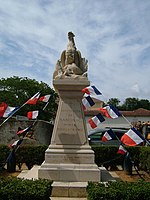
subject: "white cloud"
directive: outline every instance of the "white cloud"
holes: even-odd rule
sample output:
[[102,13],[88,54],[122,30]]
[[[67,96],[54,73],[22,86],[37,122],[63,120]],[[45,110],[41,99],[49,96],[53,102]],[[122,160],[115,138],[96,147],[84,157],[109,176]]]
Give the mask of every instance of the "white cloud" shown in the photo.
[[150,98],[149,87],[148,89],[150,69],[149,64],[150,60],[149,56],[150,52],[150,27],[148,26],[150,19],[150,1],[146,0],[143,2],[139,0],[125,1],[107,0],[97,0],[93,1],[87,0],[50,0],[30,0],[24,1],[17,0],[13,1],[9,0],[4,1],[0,0],[0,68],[1,70],[0,77],[9,77],[14,75],[23,76],[36,79],[51,84],[52,80],[52,76],[57,59],[59,59],[61,52],[67,47],[67,32],[72,30],[75,34],[75,42],[77,47],[81,52],[82,56],[88,59],[89,67],[88,73],[90,81],[96,85],[99,89],[105,93],[108,98],[115,97],[122,99],[127,97]]

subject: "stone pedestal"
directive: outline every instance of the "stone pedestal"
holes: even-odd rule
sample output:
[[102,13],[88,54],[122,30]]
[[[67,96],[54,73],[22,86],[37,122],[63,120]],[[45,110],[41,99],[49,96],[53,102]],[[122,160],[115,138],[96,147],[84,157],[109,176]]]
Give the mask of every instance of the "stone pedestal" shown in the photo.
[[93,152],[88,142],[87,132],[82,104],[82,94],[81,90],[90,84],[87,78],[78,79],[66,78],[64,79],[57,79],[53,81],[53,85],[59,94],[60,99],[53,132],[52,136],[51,143],[45,153],[45,160],[38,171],[38,178],[49,179],[54,181],[65,182],[84,182],[88,181],[99,182],[100,180],[100,171],[98,167],[94,161],[95,157]]

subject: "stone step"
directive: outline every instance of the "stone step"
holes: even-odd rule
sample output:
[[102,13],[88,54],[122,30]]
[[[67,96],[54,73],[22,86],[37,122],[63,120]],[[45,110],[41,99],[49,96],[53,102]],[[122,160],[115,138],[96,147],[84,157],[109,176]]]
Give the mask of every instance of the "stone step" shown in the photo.
[[87,194],[86,192],[86,188],[88,184],[88,182],[58,182],[54,181],[52,185],[52,192],[51,197],[61,197],[65,198],[63,197],[74,198],[86,198]]
[[[37,165],[34,165],[32,169],[30,170],[22,170],[20,174],[17,176],[18,178],[31,179],[38,179],[38,169],[41,167]],[[107,171],[105,167],[99,167],[99,168],[101,172],[101,182],[105,182],[117,180],[119,179],[119,177],[115,172],[111,172]]]
[[60,197],[50,197],[50,200],[87,200],[87,198],[81,198],[75,197],[77,198],[64,197],[66,198]]
[[38,179],[38,169],[41,167],[37,165],[35,165],[29,170],[22,170],[22,171],[17,177],[17,178],[21,178],[31,180],[33,179],[34,180]]
[[101,172],[101,182],[103,182],[114,181],[119,180],[119,176],[114,172],[110,172],[104,167],[99,167],[99,168]]
[[30,170],[22,170],[17,177],[18,178],[23,178],[24,180],[24,178],[29,171]]
[[[60,182],[54,181],[52,185],[52,193],[50,199],[53,200],[77,200],[75,199],[82,200],[87,200],[87,196],[86,189],[88,182]],[[20,178],[33,180],[38,179],[38,169],[41,167],[35,164],[31,170],[22,170],[22,172],[16,177]],[[115,172],[111,172],[107,171],[105,167],[99,167],[99,168],[101,172],[101,182],[115,181],[119,179],[119,178]]]

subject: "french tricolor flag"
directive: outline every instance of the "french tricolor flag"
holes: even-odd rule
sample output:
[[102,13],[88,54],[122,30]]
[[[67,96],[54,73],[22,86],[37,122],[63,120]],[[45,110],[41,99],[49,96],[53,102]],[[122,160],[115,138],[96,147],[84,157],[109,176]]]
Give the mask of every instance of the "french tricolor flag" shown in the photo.
[[102,139],[103,142],[105,142],[109,140],[116,139],[116,137],[113,131],[112,130],[111,128],[110,130],[106,131],[103,136]]
[[36,119],[38,117],[39,111],[29,111],[27,114],[27,116],[29,120],[34,119]]
[[48,102],[51,95],[46,95],[41,97],[40,96],[39,101],[45,102]]
[[0,117],[2,117],[6,118],[12,115],[14,114],[12,113],[15,113],[18,109],[18,107],[14,107],[8,106],[7,105],[6,103],[1,110],[0,113]]
[[8,106],[5,102],[2,102],[0,105],[0,117],[4,117],[3,116]]
[[101,100],[101,97],[102,93],[94,86],[90,86],[88,87],[87,87],[83,89],[82,88],[82,93],[84,93],[91,96],[91,97],[96,99]]
[[89,108],[95,104],[91,97],[90,96],[86,96],[88,97],[84,97],[82,100],[83,108],[85,110]]
[[40,94],[40,92],[38,92],[28,100],[25,104],[35,105],[37,102],[39,98]]
[[120,115],[121,117],[121,114],[118,110],[117,108],[112,105],[109,105],[103,108],[99,108],[98,111],[99,109],[102,114],[103,114],[108,118],[113,118],[114,119],[119,117]]
[[95,128],[99,125],[97,124],[104,122],[105,120],[101,114],[99,113],[98,115],[94,116],[94,117],[89,119],[88,121],[92,129],[93,128],[94,129]]
[[134,128],[129,129],[127,133],[124,134],[121,138],[122,143],[128,146],[135,146],[145,141],[144,137],[133,127]]
[[18,139],[20,140],[17,140],[11,144],[10,143],[9,148],[13,148],[13,147],[21,145],[21,144],[23,141],[23,139]]
[[122,145],[120,145],[118,150],[117,153],[120,154],[124,155],[128,152],[127,151]]
[[26,133],[29,131],[30,131],[30,130],[32,126],[32,125],[24,129],[19,130],[17,133],[17,135],[25,134]]

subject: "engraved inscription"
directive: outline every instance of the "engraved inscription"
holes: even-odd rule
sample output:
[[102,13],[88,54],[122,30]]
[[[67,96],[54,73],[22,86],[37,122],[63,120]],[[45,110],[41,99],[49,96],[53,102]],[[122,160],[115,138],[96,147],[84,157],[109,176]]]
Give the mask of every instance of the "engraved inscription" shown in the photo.
[[61,132],[63,134],[71,133],[74,134],[84,132],[83,120],[82,119],[82,114],[79,102],[74,100],[75,101],[70,100],[66,100],[63,104],[60,117],[59,120],[59,125],[57,130]]

